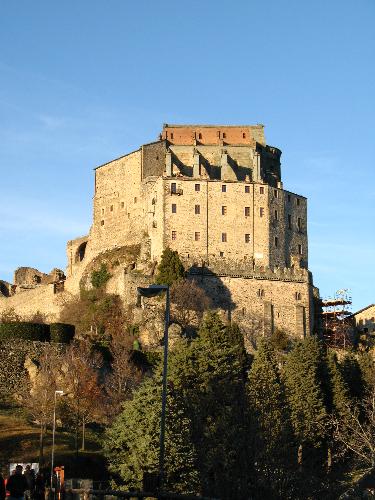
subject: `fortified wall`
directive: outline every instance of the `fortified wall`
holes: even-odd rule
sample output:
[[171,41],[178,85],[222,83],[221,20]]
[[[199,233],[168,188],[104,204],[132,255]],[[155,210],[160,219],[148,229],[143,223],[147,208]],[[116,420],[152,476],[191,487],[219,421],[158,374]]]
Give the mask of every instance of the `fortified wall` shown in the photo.
[[[312,333],[314,326],[314,298],[317,294],[308,266],[307,199],[284,189],[281,176],[281,150],[266,144],[263,125],[228,126],[194,125],[171,125],[165,124],[157,141],[143,145],[138,150],[95,168],[95,191],[93,205],[93,222],[88,235],[69,241],[67,245],[67,268],[62,293],[76,295],[90,265],[109,253],[136,246],[140,249],[138,256],[115,269],[110,289],[121,294],[127,303],[133,299],[127,296],[125,283],[129,274],[129,266],[151,281],[153,271],[164,249],[170,247],[178,251],[191,278],[197,280],[213,298],[214,303],[243,325],[248,325],[257,320],[257,329],[267,335],[279,328],[299,337]],[[6,301],[9,305],[14,297],[0,298],[0,311]],[[34,291],[44,287],[42,276],[40,283],[33,283]]]

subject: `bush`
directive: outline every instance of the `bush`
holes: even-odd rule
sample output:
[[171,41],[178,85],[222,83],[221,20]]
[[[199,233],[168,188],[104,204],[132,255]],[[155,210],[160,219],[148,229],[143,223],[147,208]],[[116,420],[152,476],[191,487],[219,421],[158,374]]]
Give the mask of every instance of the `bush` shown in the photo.
[[63,323],[53,323],[49,325],[50,333],[50,339],[52,342],[63,343],[69,343],[73,338],[75,334],[75,329],[74,325]]
[[32,341],[49,341],[50,335],[49,325],[27,322],[19,322],[15,323],[0,323],[0,340],[5,340],[20,339]]
[[100,269],[98,270],[94,270],[91,274],[91,283],[94,288],[98,289],[103,287],[111,277],[111,275],[108,271],[106,264],[102,263]]

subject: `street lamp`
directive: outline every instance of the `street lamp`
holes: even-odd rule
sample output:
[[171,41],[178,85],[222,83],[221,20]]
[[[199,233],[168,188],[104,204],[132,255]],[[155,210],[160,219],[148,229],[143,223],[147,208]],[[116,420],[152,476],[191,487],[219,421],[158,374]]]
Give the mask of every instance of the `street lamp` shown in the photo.
[[55,436],[56,420],[56,405],[57,395],[62,395],[64,394],[62,390],[55,390],[54,393],[54,401],[53,422],[53,426],[52,441],[52,445],[51,466],[51,481],[50,479],[51,487],[51,491],[53,488],[53,477],[54,457]]
[[170,306],[169,285],[157,285],[153,284],[148,287],[139,287],[137,288],[139,296],[150,298],[159,295],[164,292],[166,292],[166,307],[165,314],[164,337],[163,375],[162,384],[162,407],[160,429],[159,465],[159,488],[161,491],[163,487],[164,477],[165,447],[165,430],[166,408],[167,386],[167,373],[168,351],[168,332],[170,313]]

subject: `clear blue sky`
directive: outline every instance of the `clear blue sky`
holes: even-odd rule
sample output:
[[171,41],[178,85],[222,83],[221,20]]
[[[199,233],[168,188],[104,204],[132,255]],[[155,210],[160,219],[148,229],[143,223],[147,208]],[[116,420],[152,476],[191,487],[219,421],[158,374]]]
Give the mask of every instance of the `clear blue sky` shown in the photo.
[[322,296],[332,295],[338,288],[352,288],[354,310],[375,302],[374,284],[375,128],[375,0],[339,0],[304,2],[293,0],[233,1],[207,0],[172,1],[89,0],[54,2],[43,0],[2,0],[0,7],[0,278],[11,280],[14,269],[20,265],[34,266],[47,273],[52,267],[66,268],[65,245],[67,240],[87,233],[91,219],[94,167],[156,138],[164,122],[191,123],[265,123],[267,142],[282,149],[283,180],[285,188],[308,197],[310,268]]

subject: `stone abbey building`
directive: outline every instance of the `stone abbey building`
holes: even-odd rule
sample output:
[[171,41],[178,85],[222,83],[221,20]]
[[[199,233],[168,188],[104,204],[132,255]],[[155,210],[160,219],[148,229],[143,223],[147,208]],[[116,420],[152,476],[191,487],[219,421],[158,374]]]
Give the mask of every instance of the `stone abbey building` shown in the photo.
[[95,188],[92,226],[88,235],[67,242],[68,262],[65,289],[76,293],[78,280],[90,261],[108,250],[135,245],[141,246],[151,262],[159,261],[163,249],[169,246],[178,251],[190,276],[195,278],[209,293],[218,307],[225,309],[232,318],[249,328],[253,327],[267,335],[279,328],[299,337],[312,333],[314,326],[314,298],[317,294],[308,268],[307,205],[306,198],[285,190],[282,184],[280,162],[281,150],[266,144],[263,125],[242,126],[180,125],[165,124],[158,141],[143,145],[138,150],[95,168]]

